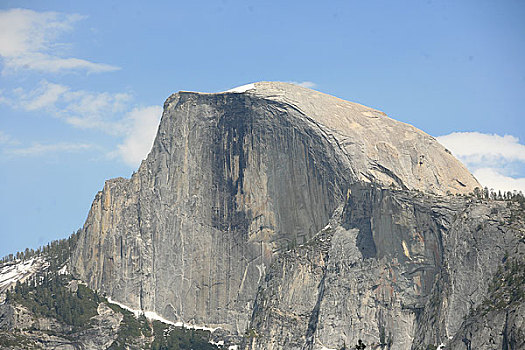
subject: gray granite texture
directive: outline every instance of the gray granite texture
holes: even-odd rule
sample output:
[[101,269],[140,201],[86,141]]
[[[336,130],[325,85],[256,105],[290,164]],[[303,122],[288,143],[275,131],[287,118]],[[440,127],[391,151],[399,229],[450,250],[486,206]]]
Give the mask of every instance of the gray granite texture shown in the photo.
[[[389,118],[383,112],[290,84],[261,82],[237,92],[213,93],[178,92],[167,99],[159,129],[151,152],[131,178],[109,180],[95,198],[71,262],[71,271],[93,288],[130,307],[156,313],[168,320],[219,328],[237,338],[241,347],[253,349],[338,349],[352,346],[360,339],[381,349],[416,349],[451,341],[458,332],[489,328],[501,315],[481,323],[466,325],[464,319],[485,296],[490,281],[505,253],[514,256],[522,246],[523,229],[509,224],[510,209],[502,202],[478,202],[460,195],[471,193],[479,184],[466,168],[432,137],[411,126]],[[517,312],[504,319],[521,331],[524,318]]]

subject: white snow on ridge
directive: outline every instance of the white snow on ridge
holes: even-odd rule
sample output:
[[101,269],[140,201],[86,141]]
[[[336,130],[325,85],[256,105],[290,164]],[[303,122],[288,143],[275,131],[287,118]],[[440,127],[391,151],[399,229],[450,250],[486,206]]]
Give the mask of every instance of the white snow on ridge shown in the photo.
[[17,281],[24,282],[35,273],[41,269],[45,268],[49,266],[48,262],[41,258],[37,257],[24,261],[18,261],[14,263],[9,263],[0,268],[0,293],[15,285]]
[[123,304],[113,300],[109,297],[107,297],[107,299],[109,303],[117,305],[123,309],[124,309],[132,313],[138,318],[142,313],[140,310],[137,310],[129,307]]
[[182,322],[173,322],[166,319],[156,313],[152,311],[145,311],[134,309],[123,304],[113,300],[109,296],[107,299],[109,303],[115,304],[128,311],[132,312],[136,317],[140,317],[138,316],[143,315],[149,320],[155,320],[178,327],[183,327],[188,329],[203,330],[213,332],[219,328],[212,328],[204,326],[198,326],[194,325],[186,324]]
[[248,84],[233,88],[224,92],[242,93],[246,92],[246,91],[255,89],[255,84],[253,83],[249,84]]
[[186,324],[182,322],[173,322],[166,319],[154,312],[150,311],[145,311],[144,314],[147,319],[152,320],[156,320],[164,323],[173,325],[177,327],[181,327],[189,329],[201,330],[213,332],[219,328],[214,328],[203,326],[201,326]]
[[159,315],[154,312],[150,311],[146,311],[142,314],[149,320],[155,320],[168,324],[178,327],[182,327],[184,323],[180,322],[173,322],[166,319]]

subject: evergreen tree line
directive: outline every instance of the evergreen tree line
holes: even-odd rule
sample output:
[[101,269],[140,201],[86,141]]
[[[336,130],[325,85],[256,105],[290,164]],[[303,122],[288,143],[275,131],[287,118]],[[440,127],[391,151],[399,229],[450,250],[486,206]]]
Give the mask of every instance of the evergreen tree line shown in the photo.
[[111,350],[123,350],[134,344],[143,337],[152,339],[151,349],[158,350],[206,350],[219,349],[214,345],[209,343],[210,335],[209,331],[176,327],[157,321],[150,322],[142,315],[138,317],[117,305],[108,303],[106,298],[82,284],[78,284],[76,290],[70,287],[71,277],[47,270],[38,276],[34,276],[22,283],[17,282],[15,286],[6,292],[6,302],[23,305],[38,317],[54,318],[60,322],[73,326],[72,332],[88,328],[92,317],[96,316],[99,303],[103,302],[116,312],[122,313],[123,317],[117,338],[110,347]]
[[517,202],[525,210],[525,197],[521,191],[500,191],[502,190],[496,191],[487,187],[482,188],[476,187],[471,195],[479,199],[492,200],[500,200]]
[[6,292],[6,302],[10,303],[13,302],[20,304],[26,307],[37,316],[54,318],[66,324],[76,327],[80,327],[87,324],[90,318],[97,315],[97,309],[98,305],[103,299],[98,293],[79,283],[75,292],[71,291],[68,285],[71,280],[68,276],[58,274],[56,271],[46,271],[41,274],[35,275],[23,283],[17,282],[15,286]]
[[70,256],[76,245],[80,233],[80,229],[76,233],[72,233],[70,237],[63,239],[53,241],[35,250],[33,249],[27,248],[22,252],[18,252],[15,254],[10,254],[0,259],[0,264],[3,264],[15,261],[25,261],[35,257],[43,256],[51,258],[49,260],[51,269],[62,266]]

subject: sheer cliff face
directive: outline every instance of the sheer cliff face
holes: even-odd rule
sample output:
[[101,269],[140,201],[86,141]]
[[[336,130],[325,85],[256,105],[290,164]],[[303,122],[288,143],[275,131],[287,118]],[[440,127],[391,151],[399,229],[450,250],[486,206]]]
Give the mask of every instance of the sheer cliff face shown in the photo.
[[169,319],[201,324],[218,325],[243,332],[250,314],[258,284],[276,252],[306,241],[325,225],[336,205],[341,201],[348,178],[344,166],[324,133],[296,110],[284,105],[245,94],[211,94],[179,93],[168,100],[155,143],[150,154],[130,180],[119,179],[108,181],[93,203],[73,264],[75,271],[93,287],[108,292],[111,297],[133,307],[156,312]]
[[[257,83],[245,91],[208,94],[181,92],[168,98],[152,152],[131,178],[110,180],[96,196],[71,263],[73,272],[94,288],[131,307],[154,312],[170,320],[222,328],[239,335],[252,328],[257,336],[246,338],[244,346],[263,349],[337,347],[356,339],[395,344],[392,348],[408,349],[414,344],[426,344],[455,334],[462,322],[442,301],[466,314],[471,295],[476,295],[464,281],[472,266],[470,259],[451,273],[454,257],[462,248],[462,227],[454,215],[466,208],[465,200],[428,194],[469,193],[479,184],[465,168],[431,137],[410,126],[395,121],[373,109],[285,83]],[[439,324],[431,330],[420,325]],[[452,278],[454,287],[442,281]]]

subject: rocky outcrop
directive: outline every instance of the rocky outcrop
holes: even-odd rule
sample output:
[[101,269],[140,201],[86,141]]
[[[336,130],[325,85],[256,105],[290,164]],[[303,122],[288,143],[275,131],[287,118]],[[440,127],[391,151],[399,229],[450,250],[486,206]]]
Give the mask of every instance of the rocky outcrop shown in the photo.
[[[485,220],[485,212],[494,208],[453,194],[467,194],[480,184],[437,140],[413,127],[388,118],[384,113],[301,87],[282,83],[257,83],[242,90],[213,94],[180,92],[168,98],[153,149],[130,179],[111,179],[97,195],[80,236],[71,263],[72,272],[95,289],[132,308],[155,312],[168,320],[223,328],[227,333],[244,336],[243,347],[263,349],[336,348],[361,340],[384,348],[403,349],[445,341],[462,327],[462,318],[482,296],[494,267],[493,261],[506,252],[517,238],[517,231],[489,221],[505,222],[506,208],[499,208]],[[500,248],[484,252],[484,244],[497,244]],[[467,281],[475,272],[479,281],[473,285]],[[495,230],[505,231],[493,237]],[[492,238],[478,242],[485,235]]]
[[53,318],[38,316],[23,306],[12,303],[4,303],[0,308],[0,344],[3,349],[59,349],[63,350],[88,349],[96,350],[109,348],[118,336],[122,315],[112,310],[104,303],[100,303],[98,307],[98,314],[90,320],[89,324],[79,330],[69,325],[60,322]]
[[482,313],[475,313],[466,319],[462,326],[450,342],[449,347],[453,349],[521,349],[525,348],[525,304],[521,303],[518,305],[513,305],[502,310],[493,310],[486,314]]
[[[49,263],[44,259],[38,257],[22,261],[18,260],[5,263],[0,268],[0,296],[7,290],[15,286],[17,282],[22,283],[33,277],[37,273],[41,272],[49,267]],[[4,301],[0,298],[0,302]]]
[[[504,300],[499,312],[494,310],[483,318],[472,315],[488,295],[489,283],[502,259],[516,259],[523,265],[525,248],[522,229],[509,223],[511,211],[504,202],[479,202],[462,198],[429,196],[408,192],[353,186],[340,220],[321,232],[309,242],[286,253],[271,266],[259,291],[244,347],[250,349],[339,349],[353,345],[360,339],[373,348],[390,349],[427,349],[428,345],[451,344],[451,349],[463,349],[462,338],[473,342],[473,349],[489,349],[488,340],[501,344],[504,340],[502,333],[506,312],[511,313],[508,339],[519,345],[523,343],[523,318],[516,309],[523,307],[523,299],[510,308]],[[507,349],[520,349],[515,344]]]
[[[514,259],[525,269],[525,232],[523,222],[517,224],[512,221],[514,207],[502,201],[469,201],[462,210],[453,212],[454,221],[450,228],[443,237],[444,255],[443,267],[435,286],[433,294],[428,302],[424,311],[421,315],[421,324],[433,325],[421,328],[416,339],[416,343],[437,343],[438,339],[444,342],[460,334],[460,328],[465,327],[465,320],[473,315],[486,299],[490,298],[489,291],[490,281],[499,276],[498,269],[502,263],[509,259]],[[500,311],[505,311],[507,307],[507,301],[501,300],[504,306]],[[477,336],[490,338],[486,333],[481,332]],[[503,323],[495,327],[503,329]],[[496,316],[499,312],[493,312],[491,316]],[[520,289],[525,287],[522,280]]]

